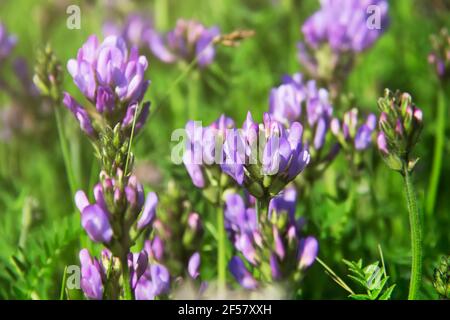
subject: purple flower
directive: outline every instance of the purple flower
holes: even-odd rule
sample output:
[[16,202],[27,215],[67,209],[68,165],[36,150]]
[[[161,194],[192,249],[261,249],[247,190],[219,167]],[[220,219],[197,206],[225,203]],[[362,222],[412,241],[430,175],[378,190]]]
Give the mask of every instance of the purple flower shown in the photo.
[[367,149],[372,144],[372,140],[376,127],[377,120],[375,114],[369,114],[367,117],[365,122],[360,125],[358,115],[358,109],[354,108],[344,114],[342,123],[336,118],[333,119],[331,123],[331,130],[343,146],[347,147],[349,143],[352,144],[356,151],[361,151]]
[[334,52],[344,52],[349,51],[360,52],[370,47],[380,36],[386,29],[388,21],[388,2],[385,0],[322,0],[320,10],[313,14],[304,24],[302,28],[306,43],[311,47],[316,49],[321,45],[325,43],[329,45]]
[[130,277],[131,285],[133,289],[135,288],[139,280],[146,270],[147,269],[148,261],[148,255],[146,251],[142,250],[141,252],[137,253],[131,253],[131,251],[128,255],[128,265],[130,272]]
[[163,62],[168,63],[172,63],[179,60],[183,60],[190,63],[197,58],[199,67],[204,67],[212,63],[215,55],[215,51],[213,39],[221,33],[217,27],[207,28],[199,22],[191,20],[178,19],[175,29],[163,36],[153,33],[149,38],[149,46],[154,55]]
[[210,166],[221,163],[223,158],[223,148],[216,148],[218,142],[225,140],[229,129],[234,128],[234,121],[222,114],[219,118],[210,125],[206,127],[202,127],[196,122],[192,121],[188,121],[185,128],[187,137],[186,142],[186,149],[183,155],[183,162],[194,185],[199,188],[205,188],[207,183],[205,179],[204,170],[204,166]]
[[142,14],[138,13],[130,13],[127,17],[125,22],[123,26],[117,24],[110,21],[106,22],[103,26],[103,33],[106,37],[109,36],[114,36],[123,37],[128,44],[140,47],[147,46],[151,38],[155,32],[152,22],[150,18]]
[[106,279],[105,271],[103,267],[96,258],[92,258],[89,253],[87,249],[82,249],[79,254],[79,257],[81,265],[81,288],[86,296],[86,297],[90,299],[101,300],[103,297],[103,292],[104,290],[103,283]]
[[225,163],[221,165],[223,171],[235,179],[238,184],[244,184],[249,192],[257,198],[269,195],[273,198],[289,182],[293,180],[306,166],[309,162],[310,158],[309,152],[303,147],[302,138],[303,128],[301,124],[296,122],[286,129],[283,124],[275,120],[269,113],[264,114],[264,122],[258,126],[253,120],[249,111],[241,131],[234,130],[234,134],[228,134],[224,145]]
[[94,131],[91,120],[86,110],[71,96],[66,92],[64,94],[63,102],[75,117],[79,123],[81,128],[84,132],[90,136],[94,136]]
[[15,36],[8,34],[6,27],[1,23],[0,24],[0,62],[8,57],[15,45],[17,41],[17,39]]
[[159,236],[155,236],[153,240],[154,241],[147,240],[145,241],[144,246],[145,249],[149,257],[158,261],[162,260],[164,253],[164,244],[162,240]]
[[[143,77],[148,65],[147,60],[144,56],[139,56],[136,47],[128,49],[124,40],[120,37],[110,36],[100,43],[95,35],[91,35],[78,52],[77,58],[69,60],[67,67],[77,86],[86,98],[96,107],[96,111],[102,115],[109,122],[113,119],[124,119],[122,124],[125,128],[131,124],[130,118],[134,116],[137,106],[141,103],[150,82]],[[92,136],[92,127],[87,110],[76,102],[69,94],[65,93],[64,104],[69,108],[79,121],[84,131]],[[150,103],[145,103],[140,114],[137,115],[137,124],[141,127],[147,116]],[[117,123],[109,123],[113,128]]]
[[[90,204],[84,191],[78,191],[75,196],[75,203],[81,214],[81,222],[83,227],[89,236],[93,241],[109,244],[113,237],[113,232],[112,225],[130,226],[136,224],[137,229],[141,230],[151,225],[155,217],[155,213],[157,202],[157,197],[155,193],[149,192],[145,200],[143,187],[134,175],[124,178],[121,170],[118,170],[117,178],[111,178],[104,171],[100,174],[102,182],[98,184],[94,187],[94,191],[95,203]],[[110,213],[116,209],[111,210],[111,206],[122,208],[123,212],[128,211],[124,219],[119,215]],[[117,179],[127,179],[118,183]],[[122,232],[128,232],[128,230],[122,230]],[[135,221],[140,217],[138,221]]]
[[279,195],[275,197],[270,201],[269,206],[269,214],[268,216],[270,221],[272,215],[275,214],[279,215],[284,213],[288,216],[290,221],[293,222],[295,219],[295,212],[297,197],[297,193],[295,187],[288,187]]
[[168,293],[170,286],[170,275],[168,269],[164,266],[160,264],[149,264],[144,274],[140,278],[134,290],[136,300],[152,300],[159,295]]
[[257,240],[260,236],[257,224],[258,224],[255,210],[252,208],[246,208],[245,204],[241,196],[237,194],[229,194],[226,199],[224,212],[225,218],[225,225],[229,235],[237,250],[241,252],[248,261],[254,265],[258,264],[258,257],[256,247],[258,240]]
[[288,125],[296,121],[303,121],[300,117],[306,111],[306,119],[303,123],[305,130],[310,131],[311,141],[304,141],[305,144],[311,145],[317,150],[322,149],[330,125],[331,117],[333,111],[327,90],[321,88],[317,89],[316,82],[312,80],[304,83],[302,74],[298,73],[291,76],[284,76],[282,85],[276,88],[272,89],[269,102],[269,112],[274,119],[286,125]]
[[300,243],[298,255],[299,266],[301,270],[307,268],[313,264],[317,256],[318,250],[318,244],[317,240],[313,237],[310,236],[306,238],[301,240]]
[[146,228],[148,226],[152,224],[155,218],[156,214],[156,207],[158,203],[158,198],[156,194],[157,193],[151,192],[147,194],[146,200],[140,217],[137,223],[137,228],[140,229]]
[[443,28],[438,35],[431,35],[432,52],[428,56],[428,62],[434,66],[436,74],[442,79],[447,79],[450,75],[450,36],[447,29]]
[[229,269],[232,274],[234,277],[243,288],[250,290],[256,289],[258,287],[258,283],[247,269],[242,259],[237,256],[235,256],[230,260],[229,265]]
[[200,254],[197,252],[195,252],[190,258],[188,264],[188,272],[191,278],[196,279],[199,275],[199,271],[201,260]]

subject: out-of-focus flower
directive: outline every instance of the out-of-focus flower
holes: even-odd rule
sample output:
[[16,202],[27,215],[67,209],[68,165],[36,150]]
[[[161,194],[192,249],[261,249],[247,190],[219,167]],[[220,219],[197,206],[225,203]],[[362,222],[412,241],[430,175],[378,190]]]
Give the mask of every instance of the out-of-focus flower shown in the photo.
[[321,0],[321,9],[308,18],[302,27],[302,31],[309,46],[317,48],[322,44],[326,43],[335,51],[341,52],[350,51],[360,52],[373,45],[373,44],[386,29],[388,21],[388,2],[385,0]]
[[198,278],[199,274],[200,275],[199,271],[201,260],[201,258],[199,252],[195,252],[190,258],[188,264],[188,273],[191,278],[194,279]]
[[307,268],[312,265],[315,260],[317,256],[318,250],[318,241],[313,237],[310,236],[300,241],[299,250],[299,267],[302,269]]
[[131,288],[135,288],[139,280],[144,273],[147,267],[148,263],[148,255],[145,249],[140,252],[138,253],[131,253],[131,251],[128,255],[128,267],[130,271],[130,274]]
[[[100,173],[101,182],[94,187],[94,191],[95,203],[90,204],[84,191],[78,191],[75,196],[75,202],[81,213],[81,222],[83,227],[91,239],[96,242],[100,242],[111,248],[123,246],[130,248],[131,243],[124,243],[117,237],[122,236],[130,231],[129,229],[132,225],[138,232],[151,226],[156,214],[156,207],[158,200],[155,193],[150,191],[145,198],[143,187],[134,176],[124,177],[122,172],[119,170],[115,178],[111,178],[104,172]],[[130,241],[129,237],[125,237],[128,241]]]
[[312,147],[316,150],[321,149],[324,145],[330,124],[333,108],[331,104],[327,90],[322,88],[317,88],[316,82],[312,80],[305,82],[302,74],[298,73],[291,76],[287,76],[283,77],[283,84],[280,86],[271,90],[269,102],[269,111],[274,119],[286,125],[288,125],[296,121],[302,121],[301,116],[305,111],[307,120],[302,122],[305,130],[304,139],[304,143]]
[[81,265],[81,287],[86,297],[90,299],[101,300],[103,297],[104,286],[103,285],[106,280],[106,273],[104,268],[102,264],[95,258],[91,257],[87,249],[82,249],[79,254],[79,257]]
[[111,21],[107,21],[103,26],[103,33],[105,37],[112,36],[122,37],[128,44],[142,48],[149,45],[148,44],[155,32],[151,18],[144,15],[140,13],[132,13],[127,16],[123,27]]
[[407,93],[402,93],[398,91],[394,94],[390,90],[386,89],[385,96],[378,100],[378,105],[381,112],[378,123],[380,131],[377,140],[379,149],[383,158],[390,168],[397,171],[407,170],[412,171],[418,159],[413,159],[411,155],[414,148],[420,137],[423,125],[423,114],[421,110],[413,104],[411,96]]
[[176,24],[175,28],[164,36],[160,35],[156,33],[152,33],[149,40],[149,46],[154,55],[163,62],[168,63],[172,63],[181,60],[190,63],[197,59],[199,67],[204,67],[212,63],[215,55],[214,40],[220,33],[219,28],[215,27],[207,28],[202,24],[194,20],[189,20],[179,19]]
[[306,41],[298,43],[298,57],[300,62],[312,78],[326,82],[334,100],[339,93],[342,85],[352,68],[357,54],[371,47],[387,28],[388,22],[388,0],[322,0],[320,9],[311,16],[301,27]]
[[[264,223],[258,223],[255,208],[247,207],[241,196],[237,194],[228,195],[225,205],[225,215],[227,231],[237,251],[255,268],[263,272],[264,277],[274,281],[287,280],[293,280],[298,281],[303,272],[314,262],[318,251],[318,242],[313,236],[303,237],[301,230],[305,221],[301,218],[295,219],[296,188],[288,187],[279,195],[272,199],[269,205],[269,211],[262,214],[268,215],[260,218]],[[245,267],[243,262],[234,261],[235,277],[243,286],[243,281],[250,281],[247,274],[251,274]]]
[[428,59],[429,63],[434,66],[437,74],[441,79],[450,79],[450,36],[447,29],[443,28],[438,35],[431,35],[432,52],[429,54]]
[[144,73],[148,66],[147,59],[143,56],[139,56],[136,46],[128,50],[124,40],[120,37],[110,36],[100,43],[95,35],[91,35],[78,52],[76,59],[69,60],[67,67],[77,86],[83,94],[95,107],[95,111],[82,106],[66,92],[63,101],[80,123],[82,129],[92,136],[94,133],[91,113],[101,114],[103,121],[113,128],[119,123],[126,129],[132,125],[134,116],[136,115],[136,129],[141,128],[145,122],[149,111],[150,103],[145,101],[138,115],[136,113],[150,82],[144,79]]
[[331,130],[338,139],[341,145],[342,146],[347,149],[351,147],[358,151],[366,150],[371,145],[376,127],[376,116],[373,114],[369,114],[365,122],[361,124],[358,115],[358,109],[354,108],[344,114],[342,123],[338,118],[334,118],[331,123]]
[[258,199],[264,198],[269,199],[276,195],[308,165],[311,156],[302,143],[303,126],[296,121],[286,129],[284,125],[276,120],[268,113],[264,113],[264,122],[259,125],[254,122],[249,112],[241,130],[227,135],[224,146],[225,160],[221,167],[223,171],[235,179],[238,184],[244,185],[249,192]]
[[0,63],[9,56],[17,41],[17,38],[14,36],[9,34],[4,24],[0,22]]
[[258,287],[258,283],[252,275],[247,269],[244,263],[240,257],[236,256],[235,256],[230,260],[229,265],[229,269],[232,274],[234,277],[243,288],[248,289],[250,290],[255,289]]
[[137,283],[134,292],[136,300],[153,300],[157,296],[162,295],[168,293],[170,286],[170,275],[168,269],[164,266],[155,262],[154,264],[148,264],[147,268],[143,275],[142,275]]
[[257,252],[256,245],[261,245],[261,235],[258,229],[258,223],[256,213],[254,208],[247,208],[241,196],[237,194],[229,194],[226,199],[225,204],[225,209],[224,213],[225,217],[225,226],[228,232],[230,238],[237,250],[240,251],[247,260],[254,265],[258,264],[259,258]]

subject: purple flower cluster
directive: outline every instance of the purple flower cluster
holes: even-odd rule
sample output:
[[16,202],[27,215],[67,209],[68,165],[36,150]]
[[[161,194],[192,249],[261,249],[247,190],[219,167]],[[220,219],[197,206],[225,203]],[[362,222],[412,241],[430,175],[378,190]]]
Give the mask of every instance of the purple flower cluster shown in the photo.
[[[144,249],[138,253],[129,253],[127,259],[128,267],[130,271],[130,287],[134,293],[136,300],[152,300],[157,296],[167,293],[170,287],[170,275],[167,268],[155,260],[149,259],[152,254],[151,247],[146,245]],[[111,252],[107,249],[103,249],[100,260],[94,257],[91,257],[87,249],[82,249],[79,254],[81,266],[81,288],[88,299],[100,300],[104,298],[108,270],[111,270],[111,274],[114,274],[118,265],[117,259],[112,256]],[[110,287],[114,287],[113,281],[118,279],[114,276],[110,276]]]
[[[156,296],[162,295],[168,293],[170,289],[170,274],[168,269],[163,265],[157,262],[151,263],[146,263],[142,270],[141,276],[137,277],[135,284],[132,288],[134,289],[135,298],[138,300],[154,300]],[[139,257],[135,257],[133,261],[138,261]]]
[[[301,229],[304,223],[303,219],[295,219],[296,190],[288,187],[284,192],[272,199],[269,205],[269,210],[266,219],[270,222],[267,230],[258,223],[255,209],[247,206],[241,196],[237,194],[229,194],[226,200],[225,216],[228,233],[236,249],[252,266],[259,267],[264,264],[270,266],[270,278],[275,281],[285,279],[297,272],[301,272],[312,264],[317,256],[318,246],[317,240],[310,236],[304,238],[301,234]],[[240,257],[236,256],[230,262],[229,267],[231,272],[239,283],[246,289],[253,289],[257,287],[257,283],[253,276],[248,270]]]
[[255,265],[259,262],[260,258],[258,255],[256,247],[262,247],[262,236],[258,227],[257,215],[255,209],[245,204],[243,198],[238,194],[231,194],[226,197],[224,216],[225,214],[225,227],[234,246],[238,251],[242,253],[246,260]]
[[148,46],[150,40],[154,35],[155,31],[152,22],[150,18],[142,14],[138,13],[133,13],[128,15],[124,24],[122,28],[117,24],[108,20],[103,26],[103,33],[106,37],[111,36],[122,37],[129,45],[136,46],[140,48]]
[[273,118],[282,123],[288,125],[296,121],[301,121],[302,114],[306,113],[305,130],[309,131],[304,142],[307,146],[311,146],[316,150],[321,149],[324,145],[326,137],[330,124],[333,110],[327,90],[322,88],[317,88],[316,82],[312,80],[305,82],[302,74],[298,73],[291,76],[287,76],[283,77],[283,84],[271,90],[269,101],[269,111]]
[[114,236],[118,225],[122,227],[119,231],[124,232],[129,231],[130,227],[134,226],[136,230],[142,230],[150,226],[153,222],[155,218],[158,199],[155,193],[150,191],[145,198],[143,187],[137,180],[135,176],[124,177],[120,169],[116,178],[112,178],[102,172],[100,176],[102,181],[94,187],[94,192],[95,202],[90,204],[84,191],[78,191],[75,196],[75,202],[81,213],[81,223],[83,227],[92,241],[102,243],[110,248],[125,244],[118,242],[118,235]]
[[308,18],[302,27],[306,43],[312,48],[317,49],[324,43],[329,45],[333,51],[338,52],[348,52],[346,51],[360,52],[373,45],[373,44],[385,30],[388,22],[388,2],[385,0],[321,0],[321,9]]
[[9,56],[17,41],[17,38],[14,36],[9,34],[6,29],[5,25],[0,22],[0,62],[7,58]]
[[221,33],[218,27],[207,28],[202,24],[194,20],[189,20],[179,19],[174,29],[168,32],[165,36],[153,32],[149,38],[149,46],[151,51],[157,58],[166,63],[173,63],[181,60],[190,63],[197,59],[199,67],[204,67],[212,63],[215,56],[214,39]]
[[441,79],[444,79],[450,77],[450,36],[447,29],[442,29],[438,35],[432,35],[431,39],[432,47],[433,51],[429,54],[428,59],[429,63],[434,66],[437,74]]
[[376,129],[376,124],[377,120],[375,114],[369,114],[364,123],[360,124],[358,117],[358,109],[354,108],[344,114],[342,123],[338,118],[334,118],[331,123],[331,130],[338,139],[343,147],[347,147],[353,144],[354,149],[360,151],[367,149],[372,145],[373,135]]
[[249,112],[241,130],[237,130],[232,134],[227,135],[224,145],[224,162],[221,166],[222,170],[231,177],[240,185],[244,185],[251,194],[257,198],[269,198],[276,195],[308,165],[310,158],[310,154],[304,147],[302,140],[303,128],[300,123],[294,122],[287,128],[268,113],[265,113],[263,123],[258,125],[253,119]]
[[[114,36],[107,37],[101,44],[94,35],[89,37],[87,41],[78,52],[76,59],[69,60],[67,67],[77,86],[90,103],[95,106],[96,112],[102,115],[110,126],[114,128],[117,123],[121,123],[122,127],[129,127],[132,123],[137,108],[142,101],[150,82],[143,77],[148,65],[147,59],[143,56],[139,56],[136,46],[128,50],[125,42],[122,38]],[[65,92],[63,102],[74,115],[79,122],[81,127],[88,135],[92,136],[96,133],[89,113],[94,111],[81,105],[69,94]],[[150,103],[145,101],[136,121],[136,129],[142,127],[148,115]]]

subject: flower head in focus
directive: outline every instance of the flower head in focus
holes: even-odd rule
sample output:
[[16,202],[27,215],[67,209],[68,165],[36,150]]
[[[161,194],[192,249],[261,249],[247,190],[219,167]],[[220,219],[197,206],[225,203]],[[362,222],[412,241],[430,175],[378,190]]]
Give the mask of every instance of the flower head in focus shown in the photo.
[[222,170],[236,181],[239,185],[243,185],[256,198],[269,200],[280,192],[286,185],[300,174],[308,164],[310,160],[310,155],[302,142],[303,128],[300,123],[294,122],[287,128],[268,113],[264,113],[264,121],[260,124],[255,123],[249,112],[241,130],[235,130],[233,134],[228,134],[224,144],[224,162],[221,166]]
[[407,93],[398,92],[394,93],[386,89],[384,97],[379,98],[378,105],[381,112],[378,123],[380,131],[377,138],[378,147],[383,158],[390,168],[394,170],[403,172],[405,170],[412,171],[418,159],[412,157],[412,152],[420,137],[423,125],[423,112],[412,101],[412,97]]
[[[78,52],[76,59],[69,60],[67,67],[76,85],[93,107],[81,105],[69,94],[65,92],[63,101],[67,108],[71,111],[78,121],[83,131],[92,137],[98,136],[98,130],[106,125],[113,128],[120,124],[123,129],[131,128],[133,121],[136,116],[136,129],[140,129],[145,122],[149,111],[150,103],[146,102],[140,106],[150,82],[146,80],[144,73],[148,66],[147,59],[143,56],[139,56],[137,48],[133,47],[129,50],[124,39],[120,37],[112,36],[106,37],[101,44],[95,35],[91,35]],[[101,119],[94,124],[93,119]]]

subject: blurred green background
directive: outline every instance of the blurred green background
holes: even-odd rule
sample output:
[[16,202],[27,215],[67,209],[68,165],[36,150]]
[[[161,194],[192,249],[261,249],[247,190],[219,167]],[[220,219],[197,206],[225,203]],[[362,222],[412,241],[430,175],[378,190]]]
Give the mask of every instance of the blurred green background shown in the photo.
[[[200,74],[191,73],[175,84],[183,69],[175,65],[164,65],[146,52],[150,64],[147,75],[152,82],[146,97],[156,111],[134,145],[138,168],[142,170],[146,189],[164,193],[168,179],[176,178],[178,188],[188,192],[195,209],[207,220],[209,207],[202,202],[199,191],[194,189],[183,167],[173,165],[170,160],[171,132],[193,117],[208,124],[224,112],[241,124],[249,109],[258,121],[268,108],[268,95],[271,87],[279,85],[281,76],[303,70],[297,59],[296,44],[302,37],[300,26],[319,6],[318,0],[251,0],[117,1],[119,9],[107,4],[115,1],[66,1],[2,0],[0,4],[0,21],[19,39],[13,55],[24,57],[32,70],[37,51],[49,42],[64,65],[65,74],[64,88],[79,99],[80,94],[65,69],[65,65],[91,33],[102,37],[102,26],[106,19],[120,20],[128,12],[138,11],[151,16],[157,29],[163,31],[172,29],[178,17],[194,18],[209,26],[217,24],[224,33],[240,28],[256,30],[256,35],[236,48],[218,47],[216,61]],[[74,208],[57,134],[54,115],[41,101],[24,100],[24,107],[31,115],[31,129],[19,133],[8,141],[0,141],[0,299],[58,298],[64,266],[78,263],[77,253],[82,246],[95,249],[81,229],[78,212]],[[380,259],[378,245],[382,248],[390,281],[397,284],[392,298],[405,298],[408,290],[410,255],[409,223],[400,175],[392,172],[383,164],[375,149],[366,154],[369,167],[358,182],[357,196],[353,203],[334,201],[331,195],[337,180],[346,183],[352,178],[342,154],[323,179],[317,182],[309,199],[298,198],[298,213],[308,219],[307,232],[318,236],[320,245],[319,257],[345,280],[347,271],[342,259],[363,259],[366,264]],[[390,0],[390,27],[373,48],[362,54],[345,87],[345,91],[353,93],[361,110],[377,112],[377,98],[383,94],[384,88],[397,89],[411,93],[417,105],[424,110],[425,128],[416,154],[421,158],[414,176],[421,208],[426,195],[433,154],[433,137],[438,82],[426,59],[430,50],[429,36],[445,26],[450,27],[449,3],[445,0]],[[436,298],[431,282],[433,271],[442,255],[449,254],[450,164],[447,160],[450,151],[449,136],[447,131],[437,206],[432,215],[424,215],[424,298]],[[81,133],[71,115],[64,109],[64,130],[69,141],[74,175],[78,187],[89,191],[97,179],[98,167],[89,142]],[[347,294],[329,278],[317,262],[307,273],[303,284],[302,299],[343,299]],[[202,271],[206,278],[214,276],[215,246],[212,236],[206,231],[202,252],[203,256]],[[77,3],[81,9],[81,30],[69,30],[66,26],[66,7]],[[0,78],[14,82],[11,66],[0,68]],[[16,103],[0,90],[0,108]]]

